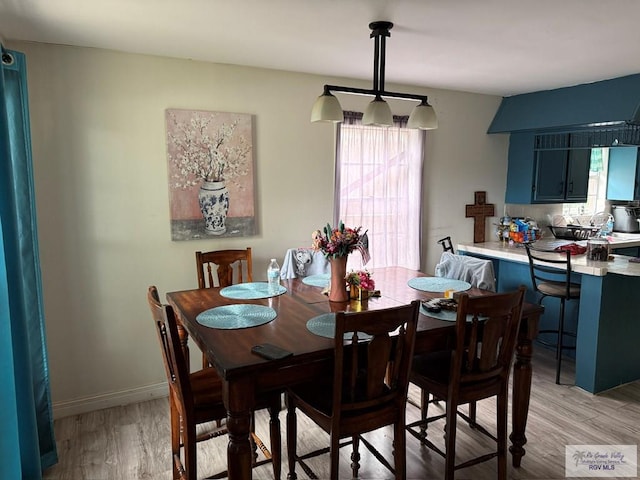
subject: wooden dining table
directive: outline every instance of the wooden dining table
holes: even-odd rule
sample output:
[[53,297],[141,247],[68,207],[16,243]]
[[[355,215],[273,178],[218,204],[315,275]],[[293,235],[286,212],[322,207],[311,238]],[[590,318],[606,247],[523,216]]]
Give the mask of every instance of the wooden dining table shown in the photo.
[[[272,297],[253,300],[238,300],[222,296],[219,288],[199,289],[171,292],[167,294],[167,299],[193,340],[206,355],[223,380],[223,399],[227,412],[227,428],[229,433],[228,456],[228,475],[231,480],[251,479],[253,454],[249,438],[251,415],[259,395],[271,391],[281,391],[295,384],[332,373],[333,339],[312,333],[307,327],[307,321],[330,312],[380,309],[409,303],[414,299],[425,300],[444,296],[442,293],[422,291],[408,286],[412,278],[429,276],[418,271],[397,267],[387,267],[371,271],[381,296],[362,301],[353,300],[343,303],[329,302],[321,287],[306,284],[299,278],[282,281],[287,293]],[[513,466],[519,467],[524,454],[525,434],[531,384],[531,372],[532,340],[536,337],[542,307],[525,303],[518,341],[513,375],[511,451]],[[276,317],[268,323],[250,328],[228,329],[210,328],[199,323],[195,318],[201,313],[214,307],[247,303],[271,307],[276,313]],[[454,322],[430,317],[421,309],[414,353],[419,354],[450,348],[454,345]],[[252,346],[268,342],[294,354],[279,360],[266,360],[251,352]],[[484,295],[489,292],[472,288],[465,292],[474,295]]]

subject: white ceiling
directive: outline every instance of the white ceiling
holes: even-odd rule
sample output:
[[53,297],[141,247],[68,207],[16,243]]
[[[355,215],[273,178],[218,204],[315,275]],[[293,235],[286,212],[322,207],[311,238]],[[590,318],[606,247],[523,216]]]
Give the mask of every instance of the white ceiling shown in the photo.
[[640,1],[633,0],[0,0],[0,38],[111,49],[122,51],[353,78],[371,79],[373,68],[373,40],[369,38],[369,22],[387,19],[395,24],[387,43],[386,82],[509,96],[515,94],[586,83],[640,72]]

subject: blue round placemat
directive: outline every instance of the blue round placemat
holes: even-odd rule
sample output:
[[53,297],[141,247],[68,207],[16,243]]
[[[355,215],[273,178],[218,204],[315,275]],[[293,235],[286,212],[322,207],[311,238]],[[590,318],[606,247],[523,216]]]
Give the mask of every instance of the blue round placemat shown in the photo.
[[303,278],[302,281],[305,284],[310,286],[321,287],[323,288],[328,286],[330,279],[330,274],[318,274],[316,275],[311,275]]
[[207,327],[219,329],[239,329],[257,326],[265,324],[276,318],[277,314],[275,310],[267,306],[248,304],[237,304],[217,307],[202,312],[196,317],[196,321],[202,325]]
[[471,288],[471,284],[465,281],[452,279],[441,277],[417,277],[409,280],[408,285],[413,288],[418,290],[430,292],[444,292],[448,290],[463,291],[467,290]]
[[[457,318],[457,312],[455,311],[442,309],[440,312],[432,312],[428,311],[424,305],[421,305],[420,312],[424,315],[434,318],[446,321],[451,321],[455,322]],[[472,315],[467,315],[467,322],[470,322],[472,319]],[[488,317],[479,316],[478,319],[483,320]]]
[[[328,338],[334,338],[335,334],[335,313],[327,313],[312,318],[308,320],[306,325],[308,330],[312,333],[316,335]],[[368,335],[360,333],[359,338],[363,340],[370,338],[372,338]],[[350,339],[352,334],[351,332],[345,332],[344,337],[346,339]]]
[[219,293],[225,297],[233,299],[262,299],[277,296],[286,293],[287,289],[283,285],[278,285],[277,290],[273,292],[270,291],[269,286],[267,282],[250,282],[248,283],[241,283],[222,288]]

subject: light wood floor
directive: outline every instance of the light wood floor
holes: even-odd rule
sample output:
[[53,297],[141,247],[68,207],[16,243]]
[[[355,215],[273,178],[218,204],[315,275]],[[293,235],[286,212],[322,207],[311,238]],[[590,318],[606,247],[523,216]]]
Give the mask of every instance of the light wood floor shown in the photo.
[[[534,360],[534,374],[527,432],[528,441],[521,468],[515,469],[509,464],[509,478],[517,480],[545,480],[564,479],[565,444],[637,444],[640,438],[640,381],[597,395],[589,394],[574,386],[554,384],[554,361],[551,352],[537,348]],[[166,398],[55,420],[55,429],[60,463],[45,472],[44,480],[102,480],[171,479],[168,407]],[[408,479],[442,479],[444,460],[407,434]],[[225,469],[227,436],[198,444],[198,478],[204,478]],[[457,450],[457,462],[492,449],[492,443],[463,423],[459,423]],[[328,437],[303,416],[298,414],[298,452],[302,453],[328,445]],[[362,466],[359,478],[368,479],[392,478],[391,474],[361,445]],[[495,460],[456,472],[456,479],[493,479],[496,475]],[[383,429],[366,436],[390,462],[392,429]],[[495,403],[491,400],[478,404],[478,419],[493,432]],[[308,461],[319,478],[328,478],[328,454]],[[264,412],[257,412],[257,432],[268,444],[267,416]],[[341,477],[350,478],[350,446],[341,455]],[[273,478],[270,464],[254,469],[254,479]],[[442,423],[437,423],[429,427],[431,439],[442,444]],[[283,478],[286,478],[285,411],[281,415],[283,446]],[[572,366],[568,361],[563,370],[563,382],[573,384]],[[408,423],[417,418],[418,410],[409,405],[407,415]],[[417,390],[411,389],[410,396],[419,399]],[[302,480],[307,476],[298,468],[298,477]]]

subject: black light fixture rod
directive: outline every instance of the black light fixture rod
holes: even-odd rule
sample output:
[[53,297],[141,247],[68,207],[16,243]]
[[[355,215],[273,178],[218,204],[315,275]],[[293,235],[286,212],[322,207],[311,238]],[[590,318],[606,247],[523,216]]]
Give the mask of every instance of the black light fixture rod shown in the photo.
[[339,92],[350,94],[355,94],[371,96],[377,96],[397,98],[411,100],[417,100],[425,102],[428,102],[428,97],[424,95],[405,93],[390,92],[382,90],[376,91],[377,90],[330,85],[324,85],[324,93]]
[[[378,75],[379,71],[379,37],[375,35],[374,44],[374,48],[373,71],[373,91],[377,92],[379,89],[378,85],[379,79]],[[373,31],[371,36],[374,36]]]
[[371,31],[370,38],[374,38],[374,61],[373,84],[373,90],[377,93],[384,91],[385,76],[386,38],[390,36],[390,30],[393,26],[393,23],[385,21],[377,21],[369,24],[369,27]]
[[[380,38],[380,46],[379,69],[380,71],[379,76],[379,80],[377,90],[380,92],[384,91],[385,82],[386,44],[386,40],[385,36],[381,34],[378,38]],[[387,32],[388,36],[390,34]]]

